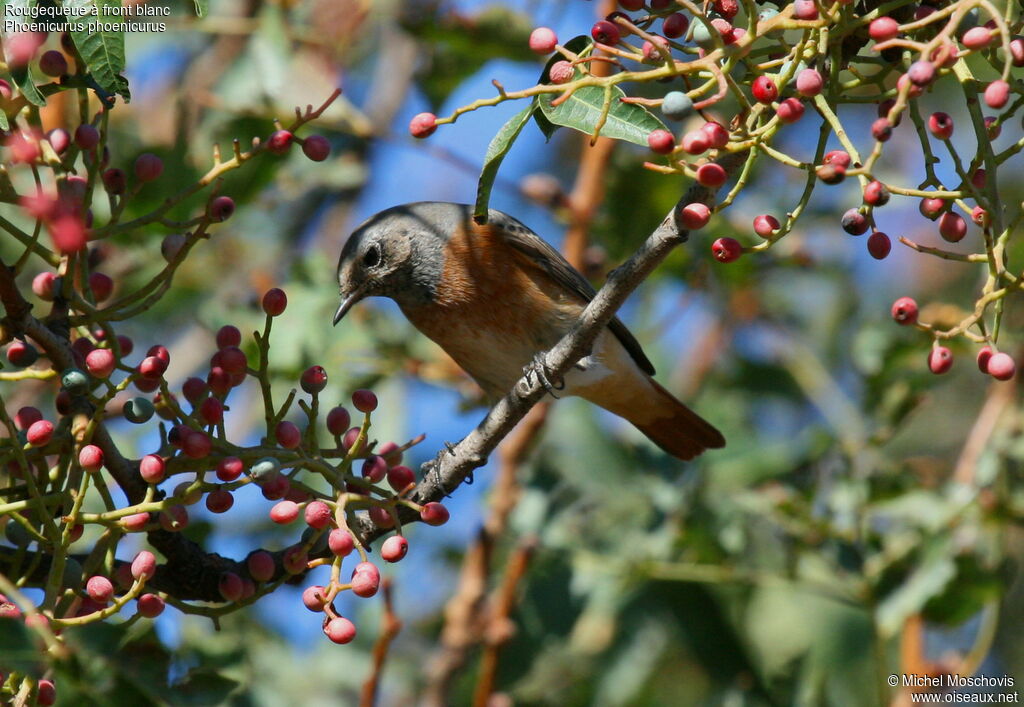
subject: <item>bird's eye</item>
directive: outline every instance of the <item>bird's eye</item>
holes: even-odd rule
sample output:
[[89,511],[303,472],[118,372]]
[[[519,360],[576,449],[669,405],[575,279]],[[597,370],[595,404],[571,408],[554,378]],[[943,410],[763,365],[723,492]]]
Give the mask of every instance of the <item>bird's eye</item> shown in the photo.
[[375,267],[380,261],[380,251],[377,245],[373,245],[364,253],[363,262],[364,266],[369,267]]

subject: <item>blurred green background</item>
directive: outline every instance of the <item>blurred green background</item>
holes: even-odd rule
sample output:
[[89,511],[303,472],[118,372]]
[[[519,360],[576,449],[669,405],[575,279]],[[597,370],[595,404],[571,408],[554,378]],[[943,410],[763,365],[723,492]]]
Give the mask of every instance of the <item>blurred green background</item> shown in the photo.
[[[712,238],[730,234],[751,245],[750,220],[766,211],[780,217],[799,199],[804,179],[771,161],[758,168],[736,204],[674,254],[621,311],[659,371],[658,378],[724,432],[729,446],[685,465],[664,455],[626,424],[577,399],[557,402],[515,474],[516,486],[495,489],[496,457],[448,502],[454,518],[444,528],[412,527],[410,557],[388,568],[403,629],[390,648],[378,704],[467,704],[495,658],[493,705],[881,705],[901,698],[885,684],[890,673],[969,669],[1024,678],[1020,572],[1024,442],[1016,385],[991,383],[975,369],[972,350],[958,342],[953,372],[940,378],[926,371],[927,340],[892,323],[888,304],[907,294],[929,308],[925,319],[954,321],[972,305],[982,268],[930,258],[899,247],[882,263],[838,227],[842,211],[861,202],[856,184],[818,189],[798,227],[771,251],[722,266],[710,257]],[[266,135],[298,105],[319,104],[336,85],[345,95],[310,131],[327,135],[335,149],[329,161],[313,164],[298,151],[257,161],[229,175],[221,191],[238,201],[239,212],[196,250],[161,305],[123,327],[141,349],[162,342],[172,351],[171,378],[179,382],[205,364],[219,325],[257,328],[256,297],[271,285],[285,288],[291,305],[275,327],[271,361],[285,390],[309,364],[322,364],[331,375],[328,402],[370,385],[383,399],[374,430],[381,441],[428,435],[405,459],[413,467],[467,432],[484,413],[472,384],[387,301],[367,302],[333,330],[335,259],[348,233],[372,213],[397,203],[429,199],[471,202],[487,142],[518,104],[470,113],[421,143],[407,137],[408,120],[423,109],[445,113],[492,91],[492,77],[511,89],[533,85],[542,64],[525,46],[532,26],[550,25],[564,38],[590,31],[599,2],[407,3],[363,0],[214,0],[208,19],[191,18],[191,3],[179,3],[167,34],[128,37],[128,73],[134,100],[112,112],[112,165],[126,167],[143,150],[163,156],[167,171],[131,208],[143,212],[205,172],[215,144]],[[298,587],[285,589],[219,624],[169,611],[150,628],[93,627],[68,637],[80,650],[73,670],[57,676],[61,704],[355,705],[380,627],[382,600],[343,598],[339,607],[360,629],[354,644],[335,647],[320,636],[320,618],[302,608]],[[688,185],[641,169],[650,153],[624,144],[616,147],[604,179],[607,194],[588,233],[587,267],[596,284],[646,237]],[[544,174],[570,191],[585,140],[563,129],[550,143],[530,124],[504,164],[492,200],[558,246],[568,214],[533,200],[528,175]],[[286,547],[295,535],[268,522],[269,502],[248,488],[231,511],[189,528],[213,550],[239,558],[256,546]],[[109,245],[105,270],[127,287],[159,269],[161,228]],[[918,216],[916,200],[896,198],[879,216],[884,231],[936,243],[934,225]],[[886,178],[915,185],[922,172],[916,141],[899,129],[883,162]],[[509,625],[491,617],[523,547],[530,548],[528,566],[510,591]],[[477,611],[464,636],[445,631],[445,602]],[[803,159],[811,157],[805,126],[782,131],[781,147]],[[865,140],[875,107],[840,112],[849,132]],[[228,418],[238,438],[259,434],[242,404]],[[959,117],[940,84],[921,104]],[[1003,169],[1008,204],[1020,203],[1020,179]],[[1021,322],[1011,303],[1003,329],[1013,343]],[[500,651],[484,652],[478,642],[511,630]],[[479,568],[480,592],[471,594],[459,574]],[[495,527],[481,565],[477,531]],[[1017,123],[1005,126],[999,145],[1021,138]],[[144,435],[133,442],[140,455],[153,442]],[[960,148],[973,155],[972,137],[960,135]]]

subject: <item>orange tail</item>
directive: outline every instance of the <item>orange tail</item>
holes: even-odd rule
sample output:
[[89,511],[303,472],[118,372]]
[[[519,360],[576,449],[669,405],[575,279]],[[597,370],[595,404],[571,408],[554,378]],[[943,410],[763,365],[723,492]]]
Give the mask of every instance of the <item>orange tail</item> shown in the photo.
[[584,395],[591,401],[628,420],[664,451],[682,460],[690,460],[707,449],[725,447],[725,439],[717,429],[683,404],[657,382],[648,377],[643,395],[630,395],[626,401],[621,394],[605,395]]

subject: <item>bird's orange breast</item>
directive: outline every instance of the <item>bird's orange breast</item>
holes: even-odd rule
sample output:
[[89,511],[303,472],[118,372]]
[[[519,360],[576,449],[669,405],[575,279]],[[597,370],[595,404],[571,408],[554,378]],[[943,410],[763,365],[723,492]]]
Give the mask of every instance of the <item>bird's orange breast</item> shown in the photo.
[[556,282],[537,264],[505,242],[500,233],[490,227],[474,225],[454,233],[446,246],[443,271],[432,302],[402,309],[414,326],[439,345],[492,396],[502,395],[512,387],[534,355],[551,347],[569,330],[586,303]]

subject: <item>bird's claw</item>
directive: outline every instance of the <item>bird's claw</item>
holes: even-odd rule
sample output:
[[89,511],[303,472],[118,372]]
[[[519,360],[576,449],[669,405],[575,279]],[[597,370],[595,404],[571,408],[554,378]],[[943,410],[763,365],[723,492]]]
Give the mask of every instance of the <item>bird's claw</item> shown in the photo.
[[543,353],[538,353],[524,369],[524,374],[528,383],[533,384],[533,376],[536,375],[538,381],[548,394],[557,399],[559,397],[555,392],[565,389],[565,380],[560,378],[557,382],[551,382],[551,377],[545,362],[545,357]]

